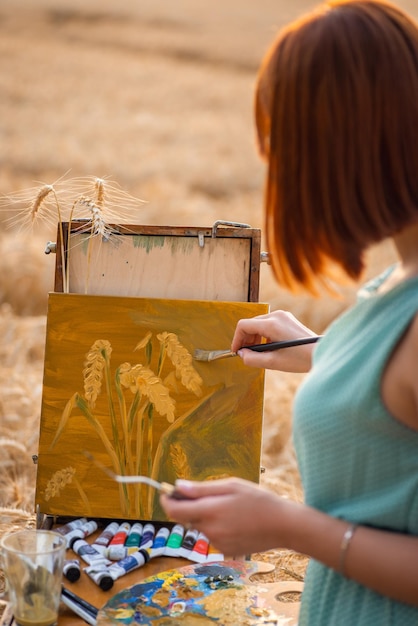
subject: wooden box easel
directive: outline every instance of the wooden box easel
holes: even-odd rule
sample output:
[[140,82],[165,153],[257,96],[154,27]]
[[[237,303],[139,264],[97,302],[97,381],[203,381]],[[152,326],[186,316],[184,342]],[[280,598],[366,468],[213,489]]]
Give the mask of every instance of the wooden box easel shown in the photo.
[[[91,222],[82,220],[59,225],[56,244],[48,244],[56,252],[55,289],[49,301],[56,302],[60,293],[69,294],[68,302],[80,297],[73,306],[72,314],[83,308],[86,295],[96,298],[113,298],[117,303],[124,298],[132,302],[158,300],[180,310],[184,303],[197,301],[218,304],[217,312],[232,302],[246,308],[243,316],[266,312],[266,305],[258,305],[261,254],[260,245],[261,231],[242,224],[217,222],[211,227],[172,227],[129,225],[112,225],[104,236],[91,236]],[[58,511],[58,502],[51,509],[43,497],[51,482],[48,478],[62,473],[64,466],[55,461],[47,464],[45,459],[50,448],[45,443],[45,431],[51,431],[55,410],[45,410],[44,401],[41,422],[40,452],[38,460],[37,503],[39,514],[73,516],[89,514],[72,509],[71,499],[65,499],[66,510]],[[253,480],[259,476],[261,448],[261,422],[251,431],[256,433],[251,458],[257,462],[242,476]],[[103,340],[107,323],[100,325],[101,311],[99,307],[91,317],[96,325],[91,328],[91,335],[97,331]],[[251,393],[259,398],[258,414],[261,419],[263,381],[261,377]],[[75,357],[72,351],[68,356],[68,361],[60,365],[53,365],[53,370],[65,367]],[[175,446],[184,450],[184,439],[176,435]],[[62,404],[56,393],[47,406]],[[64,295],[62,312],[62,317],[67,316],[67,299]],[[50,353],[61,352],[61,343],[56,343]],[[226,467],[218,465],[217,475],[225,475]],[[228,335],[222,340],[227,348],[232,335]],[[99,517],[110,517],[112,512],[104,510]],[[241,409],[237,408],[234,423],[238,423]],[[77,467],[73,456],[66,466]],[[167,467],[167,456],[158,461]],[[216,313],[209,310],[206,317],[216,317]],[[234,433],[230,435],[239,441],[241,435]],[[72,326],[71,314],[65,328]],[[130,518],[126,507],[121,513]],[[81,388],[70,391],[66,399]],[[152,511],[155,504],[148,503],[148,509]],[[136,505],[135,514],[143,513]],[[79,459],[81,473],[84,459]],[[216,318],[212,329],[216,335]],[[136,469],[127,473],[144,473]],[[78,355],[78,363],[83,362],[82,356]],[[192,459],[190,472],[194,472]],[[157,480],[169,480],[161,476]]]

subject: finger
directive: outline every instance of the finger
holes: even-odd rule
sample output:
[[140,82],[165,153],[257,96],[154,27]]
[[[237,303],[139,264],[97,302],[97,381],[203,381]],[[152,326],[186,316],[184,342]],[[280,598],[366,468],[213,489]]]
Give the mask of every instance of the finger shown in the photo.
[[255,367],[267,369],[274,369],[273,365],[275,365],[278,358],[277,354],[273,352],[256,352],[249,349],[242,349],[237,352],[245,365],[251,367]]
[[248,482],[238,478],[224,478],[222,479],[203,481],[191,481],[179,479],[175,482],[176,490],[188,499],[196,499],[214,496],[229,495],[234,492],[236,492],[240,485]]
[[188,529],[192,528],[196,529],[198,525],[198,520],[205,515],[205,508],[201,506],[202,501],[197,499],[193,500],[174,500],[166,495],[160,495],[160,503],[165,512],[170,520],[174,521],[182,525]]
[[263,339],[264,335],[260,328],[260,332],[256,329],[238,329],[235,333],[231,343],[231,350],[235,352],[237,351],[245,345],[252,345],[261,343]]

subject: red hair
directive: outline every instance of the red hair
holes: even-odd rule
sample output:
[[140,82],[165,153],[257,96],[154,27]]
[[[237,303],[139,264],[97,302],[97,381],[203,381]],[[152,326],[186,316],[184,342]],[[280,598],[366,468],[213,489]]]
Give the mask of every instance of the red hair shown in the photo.
[[255,116],[260,152],[268,161],[265,195],[265,221],[267,244],[275,276],[280,284],[294,290],[300,285],[315,294],[318,282],[326,285],[336,264],[351,278],[358,279],[363,269],[363,254],[366,248],[392,235],[418,220],[418,26],[398,8],[388,3],[370,0],[329,1],[311,14],[287,27],[273,44],[261,64],[256,88]]

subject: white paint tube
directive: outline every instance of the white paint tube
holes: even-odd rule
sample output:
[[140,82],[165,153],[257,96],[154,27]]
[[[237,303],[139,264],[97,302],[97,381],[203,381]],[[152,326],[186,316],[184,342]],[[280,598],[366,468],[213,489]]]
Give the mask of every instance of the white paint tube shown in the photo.
[[106,565],[102,563],[95,563],[83,569],[83,571],[93,580],[93,582],[97,585],[104,591],[107,591],[113,587],[114,581],[113,577],[109,573],[108,569]]
[[188,557],[188,559],[195,562],[202,563],[206,561],[208,553],[209,545],[209,541],[205,534],[201,532],[199,532],[196,542],[193,548]]
[[139,550],[123,559],[121,561],[115,562],[107,568],[107,571],[114,581],[121,577],[135,569],[141,567],[149,561],[149,555],[147,550],[143,549],[139,549]]
[[150,558],[155,558],[155,557],[163,555],[164,553],[167,540],[170,534],[170,530],[166,527],[161,527],[158,531],[153,542],[152,546],[148,549]]
[[116,522],[110,522],[105,528],[99,536],[97,537],[92,545],[94,546],[97,551],[103,553],[116,533],[120,525]]
[[144,549],[151,548],[154,540],[155,532],[155,526],[150,523],[146,523],[143,529],[143,533],[139,547],[140,549]]
[[177,524],[171,529],[170,537],[169,535],[164,551],[164,556],[170,556],[175,557],[179,556],[182,542],[184,537],[185,529],[183,525]]
[[199,531],[195,529],[189,529],[184,536],[181,546],[177,555],[184,558],[189,559],[190,555],[191,554],[199,534]]
[[53,531],[61,535],[65,535],[66,534],[73,530],[82,526],[88,521],[87,518],[78,518],[80,519],[73,520],[67,523],[62,526],[54,528]]
[[119,561],[134,553],[138,551],[138,546],[131,546],[131,547],[124,545],[112,545],[102,551],[101,552],[104,557],[106,557],[112,561]]
[[63,575],[71,582],[75,582],[80,578],[81,570],[79,562],[77,559],[65,559],[63,567]]
[[103,565],[107,565],[111,563],[111,561],[107,559],[98,551],[91,545],[83,539],[74,538],[71,543],[71,547],[74,552],[83,559],[86,563],[90,565],[96,563],[103,563]]
[[124,545],[126,539],[131,528],[131,524],[128,522],[122,522],[119,526],[115,534],[109,543],[109,546],[114,545]]
[[97,522],[92,520],[75,529],[64,535],[67,542],[67,548],[71,547],[72,543],[75,539],[83,539],[93,533],[97,530],[98,526]]
[[140,522],[135,522],[132,526],[126,539],[125,544],[126,547],[134,547],[138,548],[140,544],[143,532],[143,526]]

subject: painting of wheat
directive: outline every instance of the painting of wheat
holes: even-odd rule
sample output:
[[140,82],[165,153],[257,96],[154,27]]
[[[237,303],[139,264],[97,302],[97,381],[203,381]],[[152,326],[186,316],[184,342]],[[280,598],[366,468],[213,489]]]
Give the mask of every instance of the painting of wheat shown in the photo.
[[192,356],[196,348],[215,349],[228,346],[238,319],[267,312],[267,305],[256,303],[194,301],[51,293],[49,299],[36,499],[42,512],[52,514],[89,515],[160,520],[165,520],[156,491],[147,486],[115,483],[87,458],[92,455],[111,471],[125,475],[143,474],[159,481],[173,482],[178,478],[200,479],[236,475],[258,482],[260,469],[263,392],[264,376],[262,372],[244,366],[240,359],[208,363],[195,361]]

